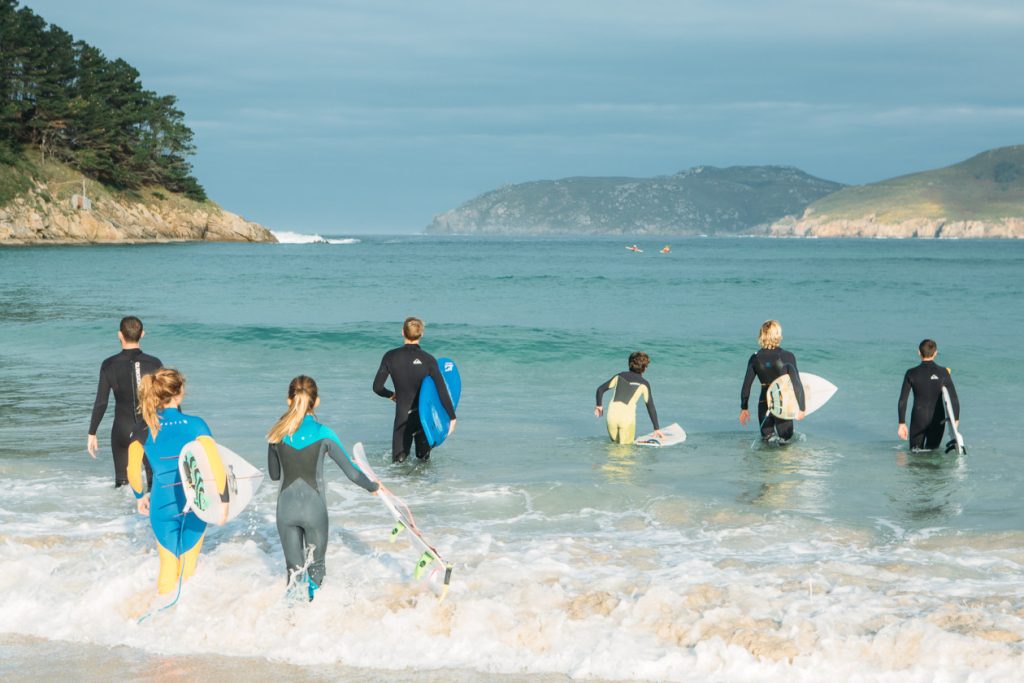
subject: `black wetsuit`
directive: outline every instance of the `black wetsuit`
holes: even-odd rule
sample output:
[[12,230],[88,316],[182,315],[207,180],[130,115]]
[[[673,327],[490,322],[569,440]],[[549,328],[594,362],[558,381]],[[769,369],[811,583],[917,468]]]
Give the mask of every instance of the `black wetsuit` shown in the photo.
[[[388,351],[383,357],[373,383],[373,392],[388,399],[395,397],[396,411],[394,423],[392,456],[395,462],[403,462],[410,452],[414,439],[416,446],[416,458],[429,459],[430,447],[422,430],[418,409],[420,386],[429,374],[434,380],[443,406],[451,420],[456,420],[455,410],[435,358],[421,349],[418,344],[406,344],[401,347]],[[388,390],[384,385],[390,375],[395,391]]]
[[805,410],[805,399],[803,387],[799,377],[795,356],[782,348],[768,349],[762,348],[750,357],[741,391],[741,410],[748,410],[748,405],[751,385],[755,376],[760,380],[761,386],[758,402],[758,417],[762,438],[769,439],[775,431],[780,439],[787,440],[793,436],[794,428],[793,421],[779,419],[767,412],[767,390],[771,383],[784,374],[790,375],[800,411]]
[[[111,431],[111,448],[113,456],[116,487],[128,484],[127,468],[130,437],[133,427],[140,418],[138,411],[138,383],[142,376],[150,374],[162,366],[161,361],[136,349],[124,349],[119,353],[104,360],[101,366],[97,392],[89,429],[89,435],[95,435],[106,410],[112,389],[115,400],[114,418]],[[147,459],[144,464],[150,489],[152,485],[152,470]]]
[[379,484],[370,480],[352,461],[334,432],[307,414],[298,430],[279,443],[270,443],[268,450],[268,468],[270,478],[275,481],[283,478],[277,505],[277,523],[289,575],[305,565],[307,547],[314,546],[312,560],[307,572],[315,587],[321,586],[325,573],[325,556],[328,537],[328,517],[323,476],[324,455],[331,457],[350,480],[370,492],[377,491]]
[[948,370],[930,360],[923,362],[905,373],[898,404],[898,418],[900,424],[904,424],[908,397],[913,392],[914,402],[909,429],[909,447],[917,449],[937,449],[941,444],[946,425],[941,389],[944,385],[949,393],[954,412],[954,419],[959,420],[960,409],[957,394]]

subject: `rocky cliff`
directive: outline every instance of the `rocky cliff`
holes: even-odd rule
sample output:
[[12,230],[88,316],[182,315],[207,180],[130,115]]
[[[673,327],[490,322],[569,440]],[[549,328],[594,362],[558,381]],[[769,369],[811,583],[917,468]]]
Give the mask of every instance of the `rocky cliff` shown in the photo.
[[782,219],[771,225],[770,234],[783,236],[928,238],[1024,238],[1024,144],[990,150],[948,167],[903,176],[866,185],[846,187],[809,205],[800,216]]
[[792,167],[756,166],[720,168],[701,166],[672,175],[649,178],[572,178],[509,185],[479,196],[456,208],[437,215],[427,229],[426,233],[488,234],[730,234],[766,231],[768,225],[784,216],[802,211],[808,204],[840,188],[840,184],[814,177]]
[[268,229],[224,210],[212,202],[197,202],[156,189],[141,191],[132,195],[114,193],[94,183],[89,184],[89,209],[75,207],[71,196],[76,184],[34,179],[25,190],[0,207],[0,245],[55,243],[117,243],[202,240],[211,241],[276,242]]

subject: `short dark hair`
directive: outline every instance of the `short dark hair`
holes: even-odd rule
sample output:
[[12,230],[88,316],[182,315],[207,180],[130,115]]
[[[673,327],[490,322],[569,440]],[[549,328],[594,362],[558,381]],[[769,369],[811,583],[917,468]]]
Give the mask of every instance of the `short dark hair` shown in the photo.
[[650,362],[650,358],[646,353],[637,351],[630,354],[628,364],[631,371],[641,374],[646,370]]
[[143,323],[138,317],[132,316],[126,316],[120,320],[120,331],[125,341],[131,343],[137,342],[141,339],[143,331]]
[[937,345],[935,341],[930,339],[924,339],[919,345],[919,352],[922,358],[927,358],[935,355],[937,351]]

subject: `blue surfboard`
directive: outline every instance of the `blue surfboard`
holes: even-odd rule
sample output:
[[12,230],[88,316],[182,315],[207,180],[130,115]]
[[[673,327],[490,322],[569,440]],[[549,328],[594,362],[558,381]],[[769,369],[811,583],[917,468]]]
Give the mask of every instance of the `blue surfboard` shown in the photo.
[[[444,441],[448,434],[450,419],[441,402],[437,387],[433,379],[428,376],[422,382],[419,396],[418,409],[421,423],[425,435],[431,447],[439,445]],[[453,360],[446,358],[438,358],[438,364],[453,404],[457,408],[461,392],[461,378]]]

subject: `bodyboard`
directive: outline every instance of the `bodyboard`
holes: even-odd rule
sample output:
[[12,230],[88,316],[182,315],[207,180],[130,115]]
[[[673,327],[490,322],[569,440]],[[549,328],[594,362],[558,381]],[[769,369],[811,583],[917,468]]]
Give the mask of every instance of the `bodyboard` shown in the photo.
[[[421,425],[430,447],[439,446],[447,437],[451,421],[441,401],[436,384],[429,375],[422,382],[419,395],[418,409]],[[437,362],[452,401],[453,406],[457,408],[461,392],[461,379],[458,369],[453,360],[446,358],[440,358]]]

